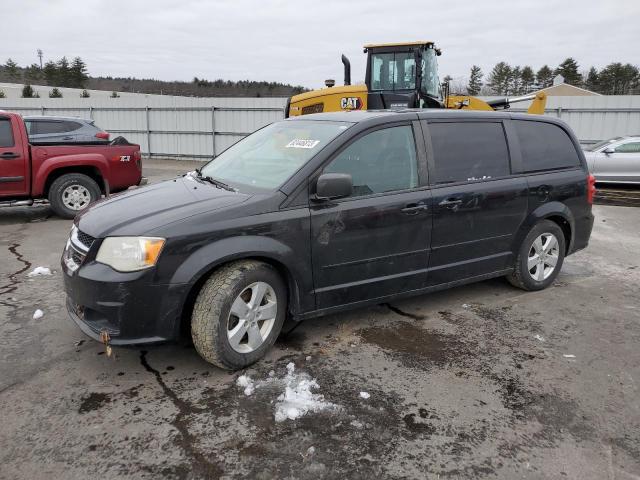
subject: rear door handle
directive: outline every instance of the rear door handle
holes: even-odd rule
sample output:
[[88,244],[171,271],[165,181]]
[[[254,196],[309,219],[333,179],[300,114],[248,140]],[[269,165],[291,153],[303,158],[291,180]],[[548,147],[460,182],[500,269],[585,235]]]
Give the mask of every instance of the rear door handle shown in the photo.
[[70,136],[65,136],[67,137],[63,137],[63,140],[71,140],[74,138]]
[[420,212],[420,211],[424,211],[428,210],[428,205],[424,203],[411,203],[405,206],[405,208],[401,209],[402,212],[406,214],[414,215]]
[[0,153],[0,158],[3,159],[14,159],[19,157],[19,155],[17,153],[13,152],[5,152],[1,154]]
[[442,200],[439,204],[439,206],[446,206],[446,207],[459,205],[463,203],[461,199],[451,198],[447,198],[449,199]]

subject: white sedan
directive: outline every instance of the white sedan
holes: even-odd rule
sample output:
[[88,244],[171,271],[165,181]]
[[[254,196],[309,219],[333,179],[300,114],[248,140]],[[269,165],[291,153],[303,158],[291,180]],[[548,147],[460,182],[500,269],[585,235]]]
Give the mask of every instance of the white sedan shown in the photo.
[[596,181],[608,183],[629,183],[640,184],[640,136],[625,136],[610,139],[585,148],[584,152],[588,163],[589,171],[596,177]]

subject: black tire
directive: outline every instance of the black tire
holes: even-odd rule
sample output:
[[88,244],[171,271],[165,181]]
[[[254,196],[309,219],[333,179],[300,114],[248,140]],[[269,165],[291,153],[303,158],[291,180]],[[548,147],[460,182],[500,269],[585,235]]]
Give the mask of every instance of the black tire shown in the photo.
[[[514,271],[506,277],[513,286],[529,291],[542,290],[551,285],[561,270],[566,250],[566,241],[563,230],[554,222],[549,220],[543,220],[536,224],[530,231],[521,244],[514,266]],[[558,245],[557,250],[557,259],[555,267],[548,277],[541,280],[536,280],[533,276],[539,267],[532,267],[533,274],[528,267],[529,256],[534,254],[534,241],[543,234],[552,234],[557,240]]]
[[[191,319],[191,332],[194,345],[200,356],[208,362],[224,369],[235,370],[248,366],[263,357],[275,342],[281,330],[286,316],[287,306],[287,289],[278,272],[271,266],[262,262],[250,260],[241,260],[226,265],[214,272],[202,287],[196,299]],[[227,334],[227,329],[235,321],[230,315],[232,303],[255,282],[264,282],[272,288],[277,302],[277,310],[271,330],[259,348],[247,353],[238,352],[232,347]]]
[[[59,176],[52,184],[48,193],[48,197],[51,207],[55,214],[63,218],[72,219],[79,213],[93,203],[101,198],[101,191],[98,185],[93,179],[86,175],[78,173],[70,173]],[[65,190],[71,187],[85,189],[89,194],[90,200],[79,209],[74,209],[67,206],[64,198]]]

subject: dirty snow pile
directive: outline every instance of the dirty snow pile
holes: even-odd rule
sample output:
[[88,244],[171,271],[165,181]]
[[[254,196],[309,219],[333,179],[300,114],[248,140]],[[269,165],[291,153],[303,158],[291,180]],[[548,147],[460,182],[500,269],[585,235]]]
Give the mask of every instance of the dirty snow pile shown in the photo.
[[325,400],[323,394],[313,392],[320,388],[316,380],[305,373],[295,373],[295,366],[291,361],[287,366],[287,375],[282,378],[276,377],[271,371],[267,380],[254,382],[248,375],[242,375],[237,379],[236,384],[243,389],[245,395],[249,396],[253,394],[256,389],[268,384],[284,386],[284,390],[277,398],[275,405],[275,422],[282,422],[288,419],[294,420],[312,412],[318,412],[324,410],[338,410],[339,406]]
[[27,274],[28,277],[43,276],[48,276],[52,275],[50,268],[41,266],[39,266]]

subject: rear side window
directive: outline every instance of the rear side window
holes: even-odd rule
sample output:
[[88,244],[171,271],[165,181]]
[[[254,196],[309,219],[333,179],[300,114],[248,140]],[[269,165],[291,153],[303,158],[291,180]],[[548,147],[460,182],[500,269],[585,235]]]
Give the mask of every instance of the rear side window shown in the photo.
[[575,167],[581,164],[575,146],[565,131],[557,125],[541,122],[517,120],[513,122],[518,136],[522,154],[523,167],[525,172],[532,172]]
[[615,148],[615,152],[618,153],[640,153],[640,142],[631,142],[633,143],[628,143],[620,145]]
[[64,124],[65,130],[63,131],[67,132],[71,132],[79,129],[82,128],[82,124],[78,122],[72,121],[65,121]]
[[0,118],[0,147],[14,147],[14,140],[11,123],[10,119],[4,118]]
[[430,123],[429,128],[434,154],[435,170],[432,174],[432,183],[440,184],[475,181],[483,181],[510,175],[509,155],[504,130],[502,124],[497,122],[468,122],[448,123]]
[[69,132],[67,124],[70,123],[74,123],[76,122],[56,121],[32,121],[31,134],[55,134]]

